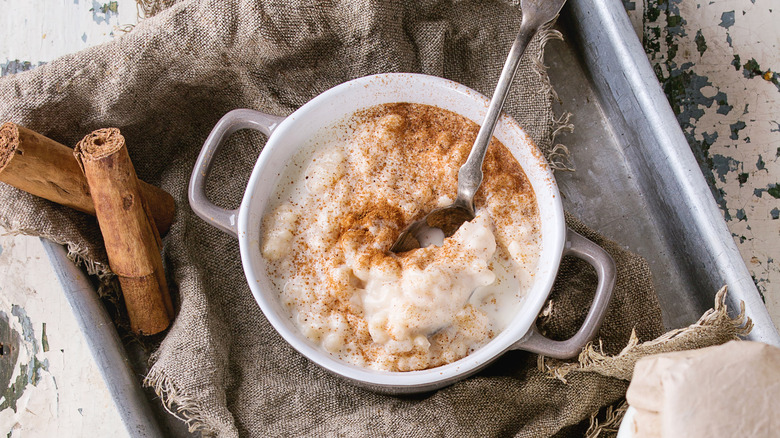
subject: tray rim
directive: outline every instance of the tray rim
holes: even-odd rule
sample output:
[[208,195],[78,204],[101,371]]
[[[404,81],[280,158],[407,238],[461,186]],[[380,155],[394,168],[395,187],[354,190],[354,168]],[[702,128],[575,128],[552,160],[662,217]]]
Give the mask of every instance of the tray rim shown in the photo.
[[[622,117],[627,125],[641,130],[643,123],[656,128],[643,131],[649,138],[644,144],[650,143],[651,148],[630,148],[626,153],[643,154],[655,159],[643,160],[661,187],[675,187],[665,194],[676,202],[689,208],[666,208],[670,213],[684,219],[689,218],[690,227],[700,239],[685,239],[682,245],[712,271],[710,277],[719,274],[721,283],[728,286],[727,304],[732,313],[737,312],[744,305],[746,315],[753,321],[754,327],[747,339],[780,346],[780,336],[742,258],[718,206],[647,57],[640,41],[620,0],[570,0],[566,7],[577,33],[587,43],[579,47],[586,65],[600,96],[611,96],[611,101],[601,103],[612,108],[612,117]],[[602,68],[605,62],[612,62],[617,68]],[[624,111],[635,105],[639,112]]]

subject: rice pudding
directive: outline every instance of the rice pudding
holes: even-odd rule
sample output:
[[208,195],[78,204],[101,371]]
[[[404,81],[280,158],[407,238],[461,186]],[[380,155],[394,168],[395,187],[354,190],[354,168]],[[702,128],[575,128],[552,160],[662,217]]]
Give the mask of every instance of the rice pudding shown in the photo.
[[276,190],[277,198],[263,216],[261,248],[272,280],[297,327],[315,344],[349,363],[378,370],[403,371],[426,369],[456,361],[490,341],[507,326],[519,309],[525,293],[531,286],[538,259],[541,239],[538,208],[533,190],[521,167],[505,146],[493,138],[483,166],[484,179],[475,199],[477,216],[440,244],[397,254],[388,251],[405,227],[437,207],[449,205],[456,197],[458,168],[465,162],[479,128],[475,123],[455,113],[428,105],[397,103],[376,106],[359,112],[315,138],[295,156],[283,171]]

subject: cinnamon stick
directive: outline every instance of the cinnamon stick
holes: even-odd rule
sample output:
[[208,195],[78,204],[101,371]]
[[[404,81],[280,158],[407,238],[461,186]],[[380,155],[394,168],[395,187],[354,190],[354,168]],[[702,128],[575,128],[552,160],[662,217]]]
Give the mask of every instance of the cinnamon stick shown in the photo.
[[140,185],[129,157],[124,138],[116,127],[94,131],[79,142],[74,150],[74,154],[82,168],[91,192],[100,228],[112,271],[118,276],[133,331],[138,334],[149,335],[161,332],[168,327],[173,317],[173,308],[163,270],[160,252],[160,236],[153,225],[151,211],[147,201],[141,194]]
[[[87,182],[73,154],[73,149],[61,144],[38,133],[13,123],[8,122],[0,126],[0,181],[32,194],[95,216],[95,209]],[[159,235],[165,235],[173,221],[175,206],[173,198],[165,190],[140,181],[141,194],[150,206]]]

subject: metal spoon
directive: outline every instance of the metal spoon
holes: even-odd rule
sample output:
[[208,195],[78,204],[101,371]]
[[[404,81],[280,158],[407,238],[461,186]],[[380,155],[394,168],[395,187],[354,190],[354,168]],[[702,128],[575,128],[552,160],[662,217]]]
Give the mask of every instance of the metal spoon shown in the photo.
[[557,16],[566,0],[521,0],[522,18],[520,29],[503,68],[485,118],[466,162],[459,170],[456,200],[451,205],[433,210],[424,218],[413,223],[403,231],[390,250],[399,253],[420,247],[418,236],[434,228],[441,229],[447,238],[455,233],[463,222],[472,220],[475,216],[474,197],[483,179],[482,165],[494,130],[521,58],[527,46],[540,27],[551,21]]

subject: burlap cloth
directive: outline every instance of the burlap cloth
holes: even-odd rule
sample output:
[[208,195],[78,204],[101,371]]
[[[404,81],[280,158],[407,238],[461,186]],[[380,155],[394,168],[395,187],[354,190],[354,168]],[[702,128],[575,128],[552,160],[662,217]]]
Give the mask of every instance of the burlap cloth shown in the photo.
[[[177,318],[156,352],[146,383],[154,387],[171,410],[205,434],[258,436],[275,435],[521,436],[582,435],[592,414],[623,399],[628,384],[605,355],[619,352],[629,341],[633,329],[640,340],[650,340],[663,333],[660,312],[646,261],[591,231],[569,216],[569,225],[608,249],[618,265],[617,289],[600,336],[602,348],[590,347],[577,365],[545,361],[531,354],[511,350],[482,373],[437,392],[410,397],[386,396],[364,391],[322,371],[288,346],[269,325],[251,296],[242,271],[237,241],[194,216],[187,203],[186,188],[194,161],[207,134],[221,116],[233,108],[252,108],[279,115],[287,114],[326,89],[353,78],[380,72],[420,72],[452,79],[490,95],[520,22],[519,7],[508,3],[482,1],[394,2],[359,0],[345,2],[189,0],[178,2],[152,2],[149,11],[158,13],[111,43],[66,56],[30,71],[0,79],[0,120],[16,122],[70,146],[92,130],[105,127],[120,127],[139,177],[170,192],[177,201],[176,220],[164,241],[164,263],[178,306]],[[110,276],[95,219],[0,185],[0,224],[11,231],[44,236],[68,245],[72,256],[107,281]],[[505,109],[519,121],[549,158],[557,125],[551,109],[552,96],[545,72],[539,65],[544,41],[557,35],[547,30],[530,45]],[[538,323],[548,336],[560,338],[573,334],[585,316],[595,283],[594,271],[581,261],[565,259],[550,303]],[[233,137],[217,161],[207,192],[219,206],[237,207],[250,172],[265,140],[256,135],[241,133]],[[730,320],[722,307],[703,323],[633,354],[696,347],[725,342],[740,333],[740,320]],[[619,367],[631,369],[636,358],[626,352]]]

